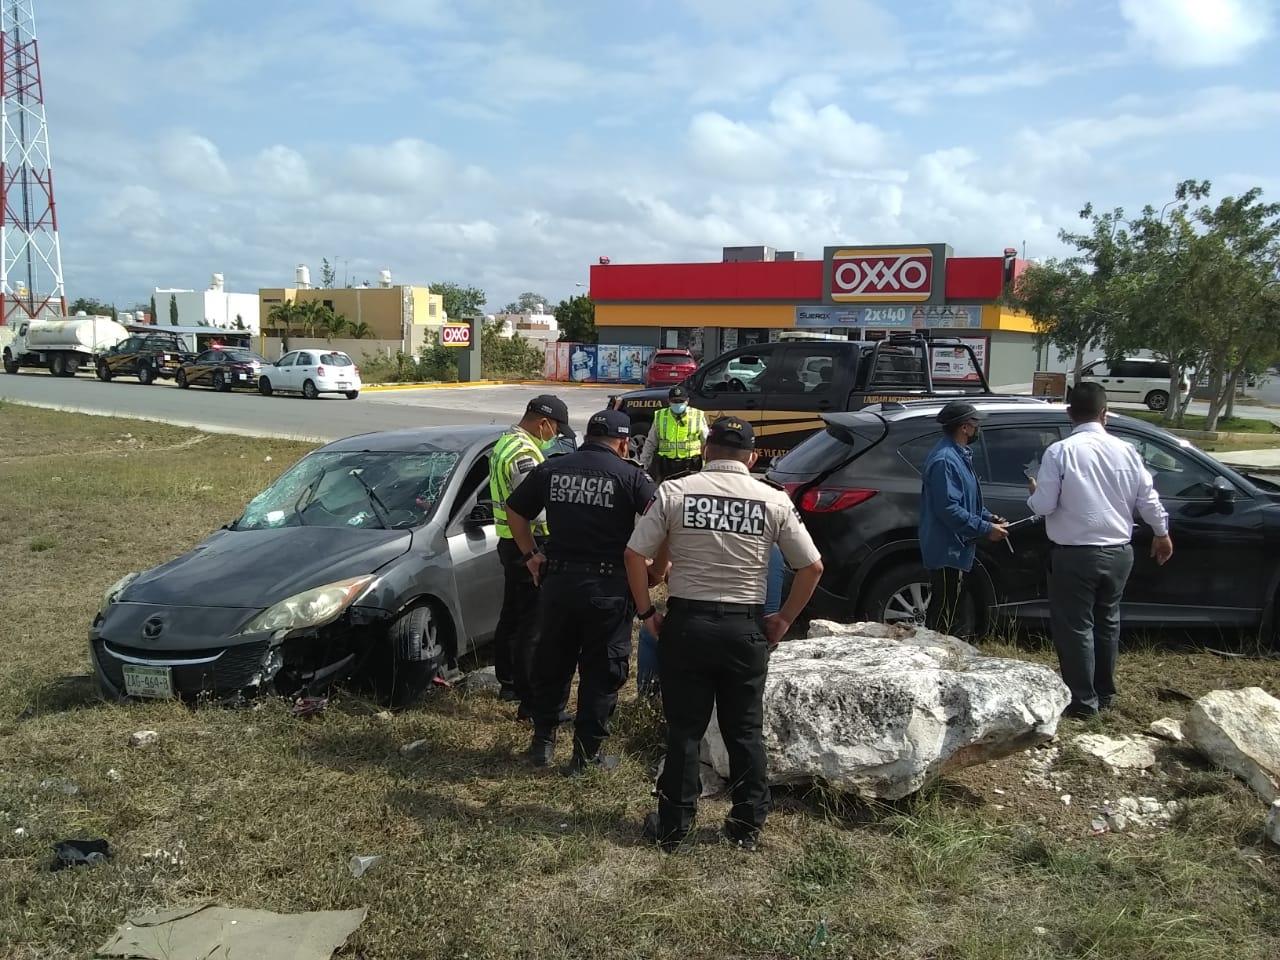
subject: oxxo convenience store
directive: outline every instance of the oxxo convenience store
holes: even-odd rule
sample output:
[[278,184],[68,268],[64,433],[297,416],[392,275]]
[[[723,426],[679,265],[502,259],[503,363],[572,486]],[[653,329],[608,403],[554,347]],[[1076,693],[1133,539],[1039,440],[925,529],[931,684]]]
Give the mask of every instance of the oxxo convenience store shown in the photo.
[[605,261],[591,267],[590,284],[600,342],[688,348],[702,361],[742,345],[792,339],[843,337],[858,340],[878,340],[895,333],[924,330],[936,338],[957,338],[974,349],[992,386],[1028,384],[1040,363],[1032,320],[997,303],[1007,282],[1019,275],[1027,264],[1011,254],[992,257],[955,257],[947,243],[926,243],[907,245],[839,245],[826,247],[821,261],[767,247],[725,248],[721,262],[648,264],[616,264]]

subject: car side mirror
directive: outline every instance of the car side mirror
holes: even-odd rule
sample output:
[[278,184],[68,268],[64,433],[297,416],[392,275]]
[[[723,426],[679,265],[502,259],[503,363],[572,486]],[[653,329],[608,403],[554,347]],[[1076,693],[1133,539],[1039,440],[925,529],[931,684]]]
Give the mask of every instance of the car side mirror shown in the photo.
[[1212,482],[1213,500],[1216,507],[1226,512],[1234,502],[1236,494],[1235,487],[1224,477],[1219,476]]
[[464,521],[464,528],[469,531],[478,531],[484,527],[495,523],[494,504],[490,501],[479,501],[470,511]]

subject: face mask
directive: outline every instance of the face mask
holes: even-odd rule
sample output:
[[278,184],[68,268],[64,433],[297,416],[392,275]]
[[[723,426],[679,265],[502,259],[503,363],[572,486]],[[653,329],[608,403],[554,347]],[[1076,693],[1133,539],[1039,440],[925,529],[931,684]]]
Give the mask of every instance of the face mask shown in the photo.
[[685,413],[687,409],[687,404],[683,402],[671,403],[670,408],[672,413],[677,415]]

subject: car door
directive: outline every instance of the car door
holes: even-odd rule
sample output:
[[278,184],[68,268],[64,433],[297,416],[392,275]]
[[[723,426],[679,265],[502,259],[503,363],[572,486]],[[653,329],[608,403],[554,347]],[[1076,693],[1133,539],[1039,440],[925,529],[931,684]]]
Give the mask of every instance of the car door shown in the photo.
[[210,350],[199,355],[192,366],[187,367],[186,374],[188,383],[204,385],[211,383],[212,373],[221,357],[220,351]]
[[694,405],[704,410],[709,424],[722,416],[738,416],[750,422],[755,430],[759,430],[763,408],[763,387],[769,375],[769,370],[780,354],[782,344],[760,344],[741,348],[723,355],[701,370],[692,379],[691,399]]
[[[504,573],[497,555],[498,538],[492,516],[492,503],[489,498],[489,460],[490,448],[477,457],[468,468],[451,504],[446,534],[460,613],[464,620],[465,639],[460,637],[460,646],[481,644],[493,636],[500,611],[504,585]],[[467,519],[475,507],[485,504],[489,505],[488,518],[485,522],[472,522]]]
[[316,381],[316,369],[319,365],[316,352],[305,350],[301,350],[296,353],[291,375],[294,385],[291,389],[302,390],[303,386],[308,379]]
[[1152,532],[1146,522],[1136,521],[1134,537],[1134,567],[1125,592],[1122,617],[1134,623],[1248,626],[1256,623],[1268,599],[1265,595],[1269,574],[1274,565],[1267,553],[1264,535],[1265,503],[1237,485],[1206,456],[1169,440],[1113,425],[1108,430],[1135,447],[1151,475],[1156,490],[1169,515],[1169,528],[1174,547],[1173,558],[1162,568],[1150,556]]
[[783,345],[765,373],[761,385],[762,411],[757,426],[757,449],[761,451],[761,458],[782,456],[823,426],[821,414],[845,409],[845,398],[841,394],[841,386],[848,382],[840,366],[850,354],[847,344],[825,341],[809,341]]
[[[1012,523],[1033,516],[1026,502],[1030,494],[1028,476],[1035,471],[1045,450],[1064,436],[1069,428],[1064,415],[1059,422],[1039,417],[1036,422],[992,420],[983,425],[978,438],[971,448],[985,506],[990,512]],[[1050,547],[1043,522],[1031,522],[1016,528],[1005,542],[979,541],[979,552],[982,563],[991,575],[996,594],[996,608],[1028,618],[1047,615],[1048,557]]]
[[268,378],[274,389],[287,391],[299,389],[294,382],[294,363],[299,353],[295,351],[286,354],[277,361],[270,371]]
[[118,344],[107,356],[107,363],[113,375],[131,374],[136,371],[137,352],[141,342],[139,338],[131,337]]

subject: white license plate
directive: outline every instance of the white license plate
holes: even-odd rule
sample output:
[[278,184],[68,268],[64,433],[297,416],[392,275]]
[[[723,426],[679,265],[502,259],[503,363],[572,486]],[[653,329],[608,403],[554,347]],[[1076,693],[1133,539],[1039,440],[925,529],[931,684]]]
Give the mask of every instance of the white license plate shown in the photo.
[[248,375],[244,373],[240,373],[237,375],[239,380],[246,380]]
[[125,664],[123,668],[123,677],[126,695],[162,699],[172,699],[174,694],[171,668],[134,665]]
[[348,382],[339,381],[337,385],[339,389],[349,389],[350,385]]

